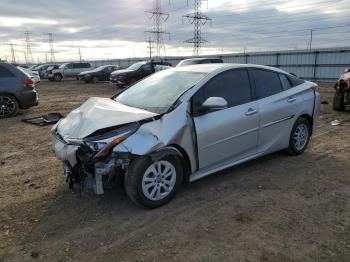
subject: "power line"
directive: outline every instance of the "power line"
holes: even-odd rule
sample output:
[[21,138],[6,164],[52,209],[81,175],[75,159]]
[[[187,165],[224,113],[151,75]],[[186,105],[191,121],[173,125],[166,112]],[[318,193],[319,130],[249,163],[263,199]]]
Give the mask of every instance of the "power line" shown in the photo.
[[197,56],[199,55],[202,44],[208,42],[207,40],[202,37],[202,30],[201,32],[202,26],[203,26],[209,21],[211,21],[211,17],[210,19],[207,15],[202,14],[201,10],[202,2],[202,1],[206,1],[207,2],[209,0],[194,0],[194,13],[185,15],[182,17],[188,19],[190,23],[194,25],[194,37],[185,41],[185,43],[192,43],[193,45],[193,53],[196,57]]
[[163,13],[162,10],[161,0],[153,0],[153,10],[151,11],[146,11],[146,13],[150,14],[150,20],[152,20],[153,26],[152,30],[146,31],[144,32],[149,35],[150,35],[149,39],[151,39],[152,45],[151,50],[150,48],[150,53],[152,56],[152,48],[154,48],[155,49],[156,57],[160,57],[161,53],[164,48],[164,40],[163,35],[168,34],[166,35],[170,35],[171,34],[163,30],[163,22],[167,21],[169,17],[169,13]]

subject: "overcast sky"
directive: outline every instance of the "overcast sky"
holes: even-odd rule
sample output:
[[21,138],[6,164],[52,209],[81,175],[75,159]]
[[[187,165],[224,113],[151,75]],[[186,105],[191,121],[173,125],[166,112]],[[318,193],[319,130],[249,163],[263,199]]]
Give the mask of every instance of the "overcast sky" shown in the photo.
[[[24,61],[25,44],[23,31],[31,31],[30,35],[34,59],[45,60],[45,54],[49,49],[48,38],[45,34],[49,32],[53,33],[55,54],[57,60],[79,60],[78,50],[80,46],[83,59],[103,59],[147,56],[147,36],[143,31],[152,29],[152,23],[145,11],[153,8],[152,0],[4,0],[0,0],[0,58],[12,59],[8,44],[13,42],[16,56]],[[313,47],[350,46],[350,0],[344,0],[237,0],[209,0],[208,4],[203,0],[202,5],[202,12],[210,17],[212,21],[203,26],[202,34],[208,41],[202,50],[202,54],[271,50],[300,49],[306,48],[310,40],[310,29],[315,28],[313,35]],[[170,38],[165,35],[164,40],[166,47],[162,55],[192,55],[192,46],[183,41],[193,37],[193,26],[182,15],[193,12],[193,0],[179,0],[163,0],[162,5],[163,12],[170,14],[169,18],[163,25],[163,29],[171,33]]]

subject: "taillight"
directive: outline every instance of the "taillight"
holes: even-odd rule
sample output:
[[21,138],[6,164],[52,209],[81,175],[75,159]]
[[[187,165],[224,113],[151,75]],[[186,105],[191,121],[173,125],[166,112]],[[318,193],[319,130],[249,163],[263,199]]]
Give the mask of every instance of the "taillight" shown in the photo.
[[29,87],[29,86],[33,87],[34,83],[31,79],[28,78],[21,81],[21,82],[24,87]]

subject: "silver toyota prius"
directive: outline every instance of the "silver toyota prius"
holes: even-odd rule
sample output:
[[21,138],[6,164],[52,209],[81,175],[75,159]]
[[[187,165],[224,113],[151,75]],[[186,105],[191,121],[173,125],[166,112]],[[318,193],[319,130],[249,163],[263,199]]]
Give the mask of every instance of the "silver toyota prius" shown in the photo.
[[150,208],[159,207],[172,199],[181,185],[205,177],[218,171],[273,152],[285,150],[292,155],[302,154],[307,147],[320,111],[320,97],[315,83],[302,80],[279,69],[259,65],[223,64],[208,64],[180,67],[166,70],[155,74],[135,84],[112,98],[91,98],[70,113],[53,127],[53,149],[56,155],[64,164],[64,171],[71,189],[78,182],[84,191],[93,191],[97,194],[103,194],[105,189],[119,181],[123,181],[128,196],[134,202]]

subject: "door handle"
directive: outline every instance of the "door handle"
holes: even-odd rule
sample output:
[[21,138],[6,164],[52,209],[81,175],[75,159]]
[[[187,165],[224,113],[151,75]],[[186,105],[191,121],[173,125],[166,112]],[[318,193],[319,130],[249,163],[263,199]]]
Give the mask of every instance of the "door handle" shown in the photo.
[[290,97],[291,98],[287,99],[287,102],[290,103],[294,103],[296,100],[296,98]]
[[246,116],[250,116],[255,114],[258,113],[258,110],[251,108],[249,108],[247,112],[245,114]]

